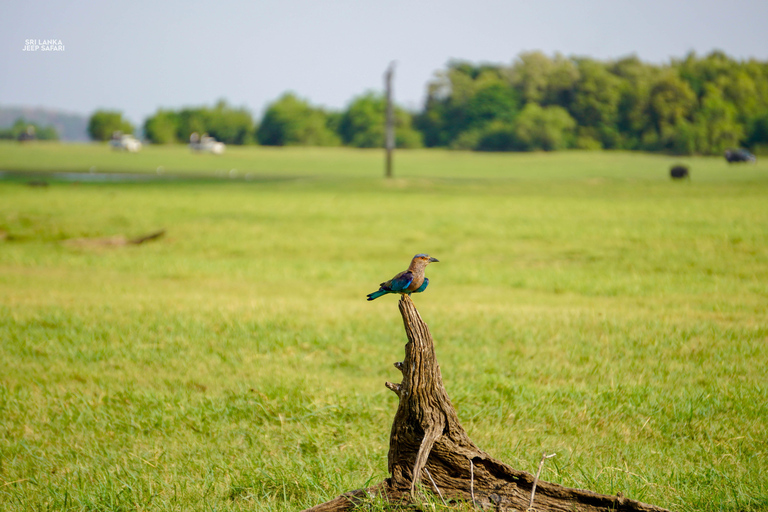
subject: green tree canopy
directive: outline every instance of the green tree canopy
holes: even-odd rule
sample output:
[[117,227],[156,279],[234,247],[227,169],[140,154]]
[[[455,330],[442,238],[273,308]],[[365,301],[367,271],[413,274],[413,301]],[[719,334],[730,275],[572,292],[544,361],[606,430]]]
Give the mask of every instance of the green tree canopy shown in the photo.
[[254,121],[249,111],[244,108],[234,108],[228,105],[224,100],[220,100],[214,107],[190,107],[175,111],[160,109],[152,116],[145,120],[144,127],[145,136],[152,142],[158,144],[164,144],[180,142],[187,143],[192,133],[202,134],[206,133],[222,143],[240,145],[253,143],[254,135]]
[[[583,57],[548,56],[539,51],[522,52],[509,66],[452,61],[428,83],[425,107],[415,116],[415,125],[423,134],[426,145],[470,149],[503,150],[542,146],[540,137],[528,138],[534,128],[530,123],[530,118],[541,118],[544,107],[556,106],[565,110],[576,124],[575,129],[564,129],[566,146],[586,148],[617,148],[688,153],[718,154],[725,145],[763,145],[763,121],[768,115],[768,63],[755,60],[738,61],[717,50],[701,58],[692,53],[681,59],[661,65],[643,63],[635,55],[605,62]],[[551,112],[548,124],[566,117]],[[520,104],[526,105],[526,115],[521,119]],[[540,140],[534,144],[525,141]]]
[[603,63],[590,59],[580,59],[578,63],[579,77],[575,83],[573,99],[569,111],[580,128],[580,132],[593,139],[604,147],[611,148],[619,146],[619,138],[617,127],[618,115],[622,81],[619,77],[611,73]]
[[642,62],[635,56],[630,56],[619,60],[611,64],[609,70],[621,80],[619,87],[620,96],[617,110],[616,129],[619,133],[621,138],[620,147],[627,149],[641,149],[643,133],[651,129],[651,124],[647,114],[650,91],[657,78],[659,71],[657,67]]
[[122,113],[118,111],[98,110],[90,117],[88,125],[88,133],[92,140],[99,141],[106,141],[112,138],[113,133],[118,131],[127,134],[131,134],[135,131],[132,124],[123,118]]
[[542,107],[535,103],[528,103],[523,109],[517,119],[513,131],[516,148],[527,151],[538,150],[552,151],[569,147],[573,138],[576,122],[563,107],[555,106]]
[[180,120],[178,114],[172,111],[159,109],[153,116],[146,119],[144,125],[144,133],[147,139],[153,143],[158,144],[169,144],[179,142],[179,134]]
[[286,93],[268,107],[257,130],[256,135],[260,144],[277,146],[292,145],[323,146],[331,146],[340,144],[339,136],[328,126],[332,119],[321,109],[312,107],[309,103],[299,98],[294,93]]
[[217,140],[228,144],[241,145],[253,143],[254,139],[254,122],[251,114],[244,108],[234,108],[229,106],[224,100],[220,100],[212,109],[203,109],[203,117],[205,124],[205,131]]
[[[674,70],[670,69],[659,78],[650,90],[646,114],[654,131],[646,134],[646,149],[665,149],[681,152],[681,146],[678,141],[679,137],[687,137],[688,127],[694,110],[697,104],[696,95],[687,82],[681,79]],[[688,152],[687,148],[684,152]]]
[[414,124],[424,135],[427,146],[450,145],[457,147],[465,147],[466,141],[473,140],[472,147],[487,125],[495,121],[511,122],[520,109],[520,94],[510,86],[502,67],[485,64],[476,66],[462,61],[452,61],[447,71],[437,73],[435,79],[429,83],[426,107],[414,120]]
[[511,84],[519,91],[524,102],[545,105],[558,105],[567,108],[572,98],[574,87],[579,78],[579,69],[573,60],[569,59],[558,53],[552,59],[539,51],[521,53],[506,73]]
[[[345,144],[350,146],[362,148],[384,147],[385,135],[385,117],[386,101],[383,95],[369,92],[353,99],[347,109],[343,112],[339,121],[338,132]],[[422,147],[423,143],[421,134],[412,127],[412,115],[400,107],[395,106],[394,110],[395,120],[395,147],[410,148]]]
[[765,112],[763,115],[753,118],[748,127],[747,144],[750,146],[755,148],[759,147],[762,149],[768,149],[768,112]]
[[[738,147],[740,142],[745,136],[745,131],[742,125],[736,122],[737,110],[735,106],[724,98],[723,92],[711,83],[706,83],[704,90],[704,95],[701,102],[701,106],[694,115],[694,124],[697,128],[697,139],[692,149],[705,154],[721,154],[728,148]],[[690,150],[684,152],[689,153],[694,152]]]
[[465,124],[467,129],[477,128],[497,120],[506,123],[511,123],[520,110],[520,100],[517,92],[507,85],[500,83],[494,83],[488,86],[481,88],[467,101],[465,109],[466,113]]
[[[768,141],[768,63],[752,59],[740,62],[717,50],[701,58],[693,53],[662,65],[645,63],[633,55],[610,61],[532,51],[520,53],[509,65],[452,60],[428,82],[425,106],[415,114],[395,106],[396,144],[400,148],[431,146],[494,151],[571,148],[614,148],[682,153],[719,154],[726,147],[767,145]],[[185,142],[192,132],[207,133],[230,144],[260,143],[270,145],[347,145],[357,147],[383,147],[384,140],[385,99],[381,93],[368,92],[353,98],[343,111],[328,111],[313,106],[293,93],[286,93],[268,106],[255,133],[252,116],[244,109],[234,109],[222,101],[210,108],[188,108],[178,111],[160,110],[145,122],[144,130],[148,138],[156,143]],[[102,135],[108,138],[116,127],[112,126]]]

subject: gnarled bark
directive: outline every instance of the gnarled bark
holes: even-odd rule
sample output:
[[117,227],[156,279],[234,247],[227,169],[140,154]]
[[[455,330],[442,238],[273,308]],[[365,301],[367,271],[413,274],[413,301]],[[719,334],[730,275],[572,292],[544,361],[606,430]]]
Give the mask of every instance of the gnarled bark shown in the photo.
[[[618,511],[661,511],[665,509],[628,499],[622,496],[603,495],[585,490],[569,488],[539,480],[529,473],[517,470],[489,456],[473,443],[463,428],[444,388],[431,335],[409,296],[402,296],[399,306],[408,340],[403,361],[394,364],[404,374],[401,384],[387,382],[386,386],[399,396],[399,405],[392,425],[388,462],[390,477],[374,487],[354,491],[308,510],[314,512],[326,512],[350,510],[371,496],[379,496],[394,504],[411,502],[417,498],[416,485],[430,490],[442,500],[461,500],[483,510],[518,511],[534,510],[599,512]],[[531,498],[534,487],[533,504],[531,508]]]

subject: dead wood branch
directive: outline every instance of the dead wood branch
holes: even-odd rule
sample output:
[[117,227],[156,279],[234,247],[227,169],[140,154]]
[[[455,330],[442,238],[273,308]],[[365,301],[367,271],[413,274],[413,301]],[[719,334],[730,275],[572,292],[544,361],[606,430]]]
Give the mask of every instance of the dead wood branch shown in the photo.
[[388,461],[389,477],[377,486],[352,492],[308,510],[315,512],[351,510],[371,496],[378,496],[393,505],[413,503],[415,486],[425,473],[429,478],[422,487],[440,489],[440,499],[466,502],[484,510],[513,511],[527,510],[535,494],[536,510],[598,512],[618,511],[631,512],[660,512],[666,509],[628,499],[621,495],[602,495],[586,490],[569,488],[541,480],[526,472],[517,470],[493,458],[478,448],[470,439],[461,424],[443,385],[440,369],[435,356],[433,338],[410,298],[404,295],[398,303],[408,340],[403,361],[394,365],[403,372],[403,381],[399,384],[386,383],[399,396],[399,404],[391,429]]
[[110,237],[96,238],[76,238],[64,240],[63,243],[74,246],[83,247],[117,247],[129,245],[138,245],[146,242],[155,240],[161,237],[165,234],[165,230],[162,229],[151,233],[130,239],[123,235],[118,235]]

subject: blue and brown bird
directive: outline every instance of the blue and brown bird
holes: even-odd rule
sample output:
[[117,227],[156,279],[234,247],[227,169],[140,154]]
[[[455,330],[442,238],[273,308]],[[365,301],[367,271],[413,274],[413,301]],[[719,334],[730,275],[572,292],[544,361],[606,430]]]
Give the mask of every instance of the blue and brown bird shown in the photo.
[[427,287],[430,281],[425,276],[425,269],[428,264],[440,261],[426,254],[417,254],[413,258],[407,270],[399,273],[390,280],[380,284],[379,290],[367,295],[368,302],[389,293],[397,293],[411,295],[411,293],[418,293],[423,292]]

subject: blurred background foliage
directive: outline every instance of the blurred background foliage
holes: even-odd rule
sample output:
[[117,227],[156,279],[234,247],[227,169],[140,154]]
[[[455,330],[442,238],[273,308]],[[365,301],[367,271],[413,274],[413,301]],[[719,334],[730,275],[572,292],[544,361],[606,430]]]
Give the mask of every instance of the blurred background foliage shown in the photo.
[[55,127],[50,124],[43,126],[41,124],[29,121],[22,117],[19,117],[10,128],[0,128],[0,140],[20,140],[24,134],[34,134],[35,138],[42,140],[58,140],[59,136]]
[[[755,60],[739,61],[717,50],[701,58],[694,53],[661,65],[642,62],[635,55],[609,61],[533,51],[519,54],[509,65],[452,61],[426,85],[426,100],[420,111],[409,111],[396,105],[396,145],[401,148],[442,147],[488,151],[522,151],[572,149],[621,149],[709,155],[721,154],[725,149],[742,146],[761,153],[768,149],[768,63]],[[206,133],[227,144],[375,147],[383,147],[385,100],[381,93],[368,91],[352,99],[343,111],[334,111],[317,106],[289,91],[267,105],[259,121],[245,108],[234,108],[222,100],[212,107],[185,108],[177,111],[160,109],[143,123],[144,136],[150,142],[160,144],[187,142],[192,132]],[[95,112],[88,130],[94,140],[102,140],[116,129],[130,134],[135,129],[115,112]]]

